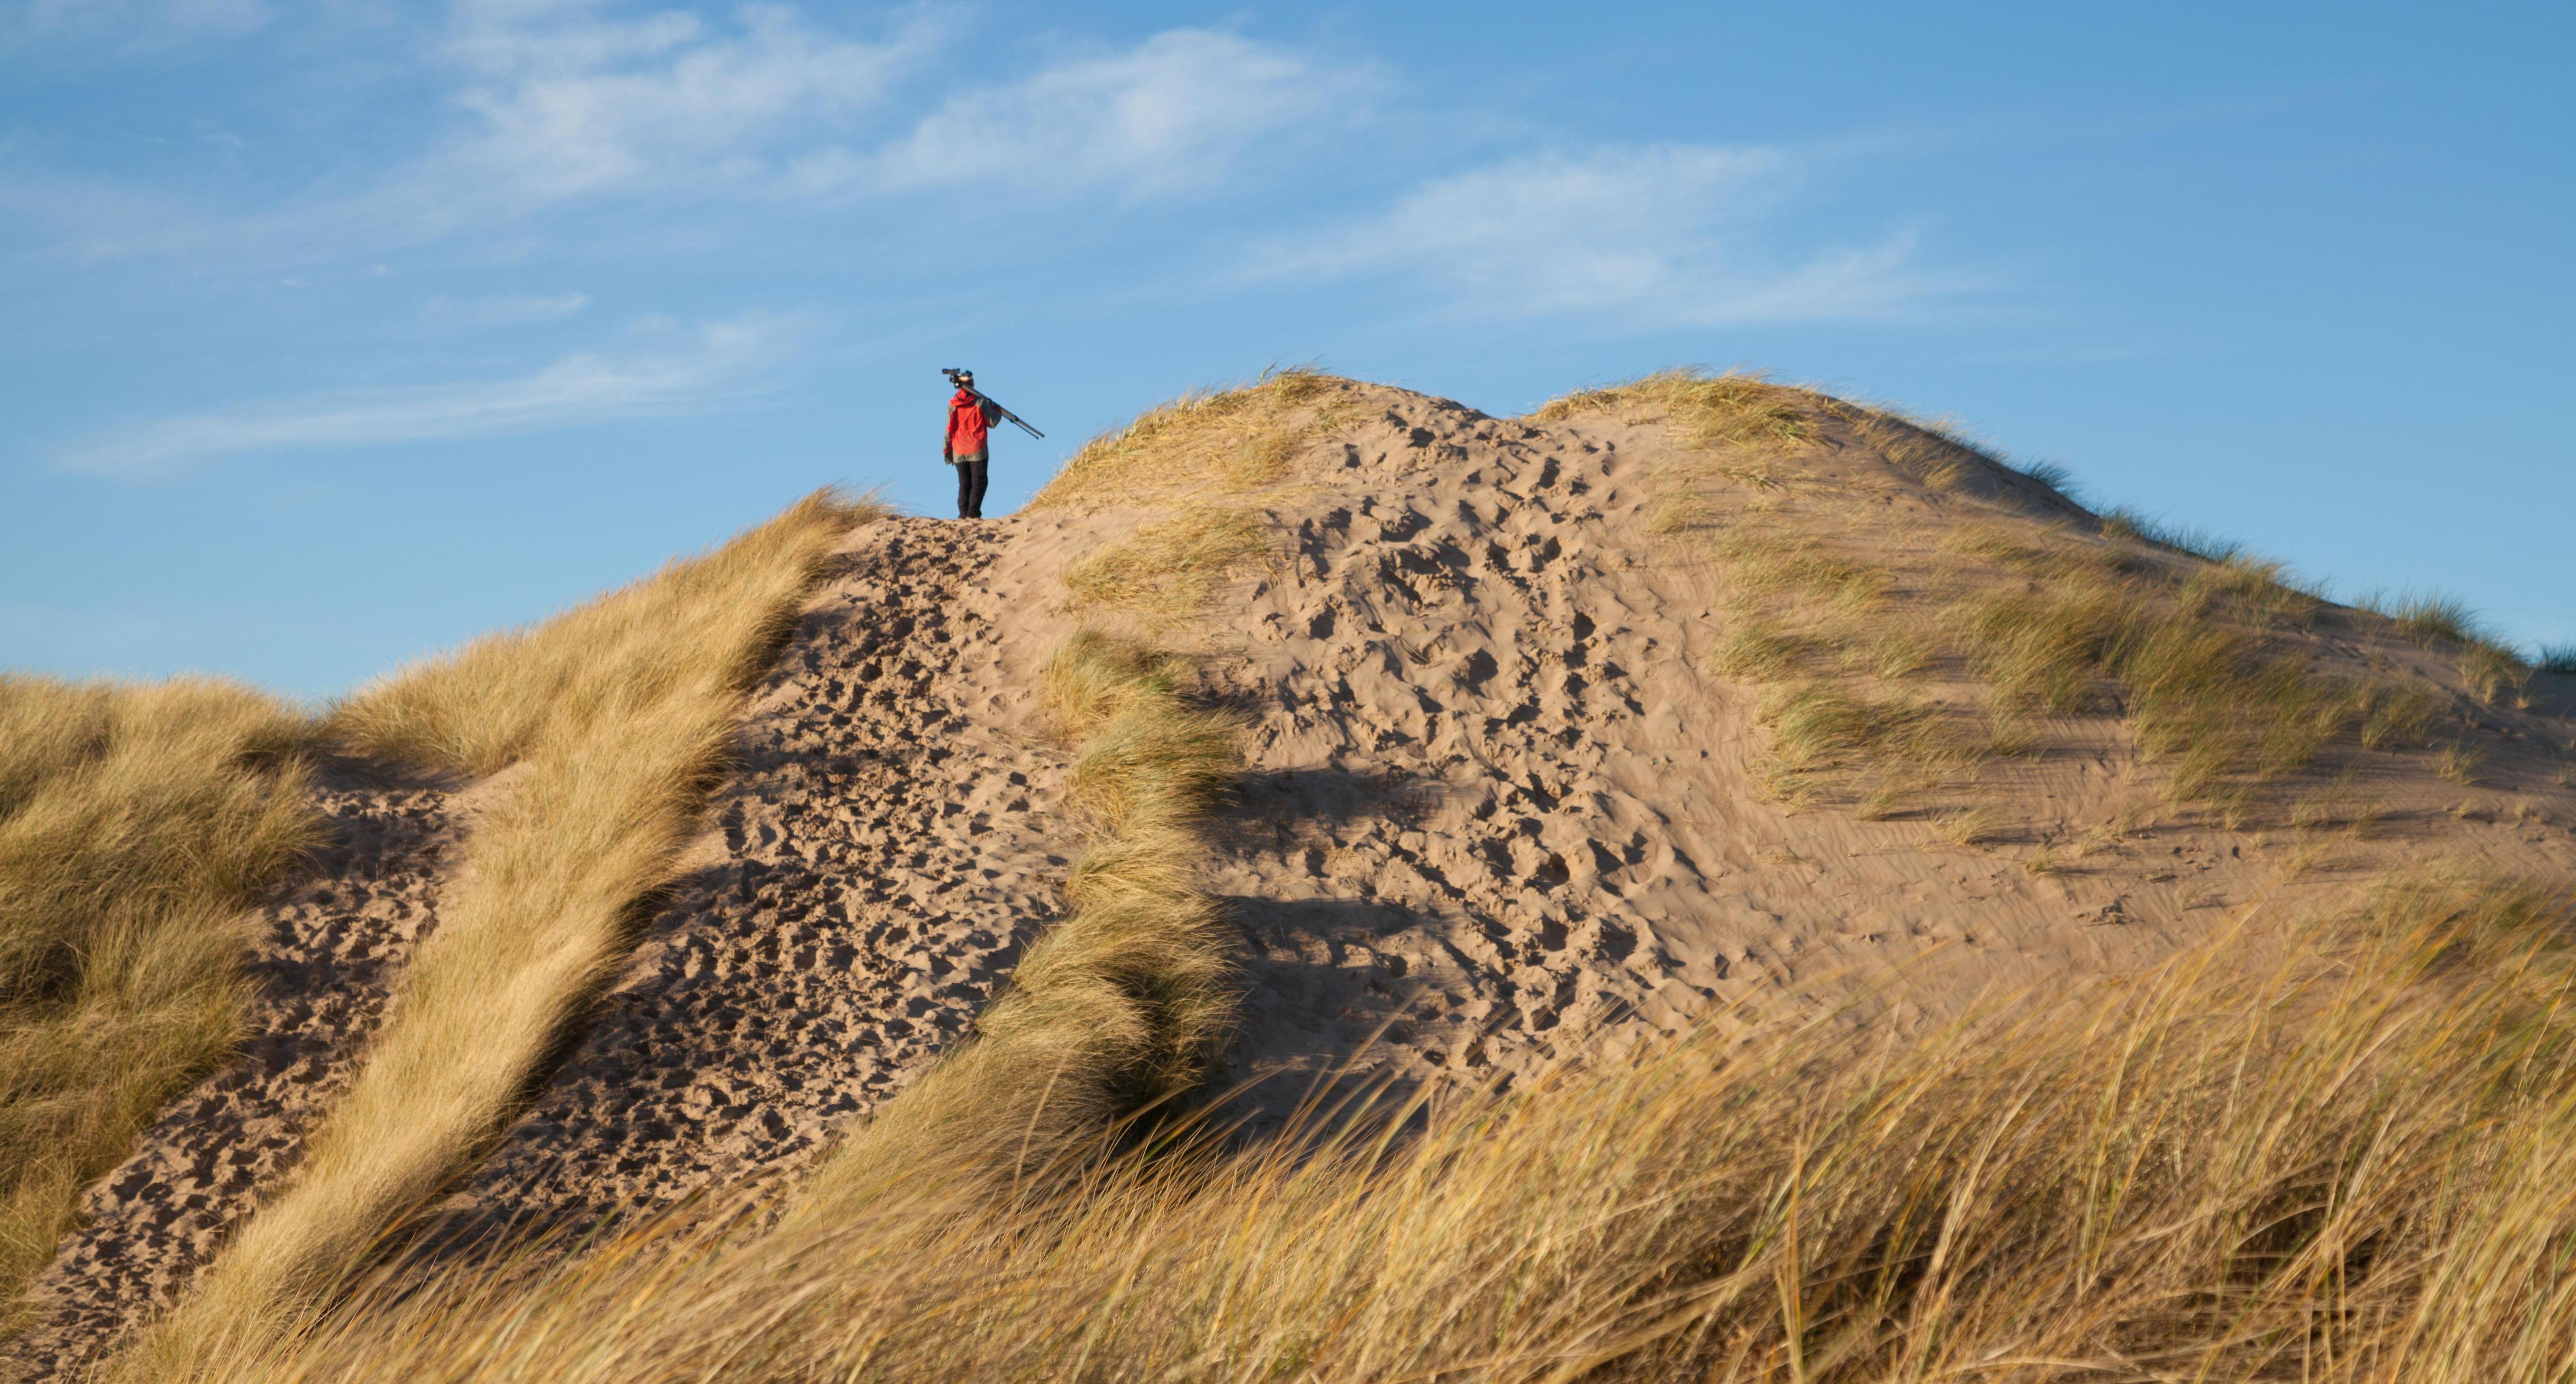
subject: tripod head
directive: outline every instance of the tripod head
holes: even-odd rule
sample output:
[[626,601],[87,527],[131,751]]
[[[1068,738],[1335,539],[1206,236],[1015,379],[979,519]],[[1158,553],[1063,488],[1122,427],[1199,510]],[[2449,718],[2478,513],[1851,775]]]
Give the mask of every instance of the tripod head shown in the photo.
[[997,414],[1035,437],[1043,438],[1044,434],[976,388],[972,371],[964,368],[943,368],[941,372],[953,386],[972,395]]

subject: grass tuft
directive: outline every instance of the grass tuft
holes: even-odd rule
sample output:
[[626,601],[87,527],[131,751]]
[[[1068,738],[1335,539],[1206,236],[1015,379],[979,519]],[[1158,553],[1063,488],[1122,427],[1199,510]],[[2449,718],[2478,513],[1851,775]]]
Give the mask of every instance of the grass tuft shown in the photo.
[[1084,444],[1028,504],[1030,511],[1065,505],[1092,507],[1118,504],[1213,477],[1233,489],[1253,489],[1286,478],[1297,454],[1343,421],[1330,396],[1348,382],[1307,367],[1270,370],[1250,385],[1184,395]]
[[2241,553],[2232,553],[2223,560],[2196,568],[2185,581],[2183,598],[2207,612],[2225,611],[2249,617],[2260,623],[2310,624],[2322,613],[2323,603],[2319,598],[2288,583],[2279,563],[2255,559]]
[[1067,572],[1064,585],[1075,598],[1086,602],[1141,611],[1169,618],[1197,610],[1226,575],[1266,555],[1266,529],[1261,516],[1248,512],[1196,507],[1138,530],[1132,537],[1090,555]]
[[2043,460],[2012,465],[2009,469],[2063,496],[2073,497],[2074,492],[2073,476],[2069,468],[2058,462]]
[[[83,684],[0,673],[0,1304],[12,1304],[74,1224],[82,1187],[117,1163],[164,1104],[229,1056],[243,1023],[246,911],[263,900],[317,836],[320,820],[307,798],[306,717],[235,683],[193,678],[146,685]],[[16,1313],[0,1306],[0,1332]]]
[[2576,644],[2545,644],[2540,647],[2535,665],[2537,671],[2562,676],[2576,676]]
[[2298,655],[2273,652],[2251,632],[2199,618],[2189,605],[2140,580],[2098,573],[2024,591],[1996,593],[1964,606],[1960,627],[1976,644],[1978,664],[2007,698],[2059,712],[2123,710],[2137,723],[2140,745],[2149,753],[2176,756],[2171,791],[2187,801],[2229,782],[2272,780],[2306,765],[2362,708],[2354,688],[2312,675]]
[[2468,644],[2481,636],[2481,625],[2466,603],[2454,598],[2427,594],[2405,597],[2386,612],[2407,637],[2427,646]]
[[2472,639],[2459,653],[2457,667],[2465,683],[2480,700],[2493,704],[2508,693],[2517,693],[2527,687],[2532,670],[2513,649],[2486,638]]
[[2213,563],[2228,563],[2239,557],[2241,545],[2196,528],[2173,525],[2124,507],[2104,512],[2099,518],[2100,531],[2107,537],[2135,541],[2202,558]]
[[1618,384],[1571,393],[1544,404],[1528,416],[1542,422],[1560,421],[1583,413],[1666,414],[1675,436],[1691,445],[1711,448],[1750,445],[1795,448],[1813,445],[1817,439],[1812,413],[1822,399],[1809,391],[1778,385],[1759,374],[1744,372],[1712,373],[1696,366],[1666,370]]
[[2435,772],[2445,780],[2464,786],[2473,786],[2478,783],[2487,761],[2486,753],[2478,747],[2462,741],[2454,741],[2442,747],[2435,759]]

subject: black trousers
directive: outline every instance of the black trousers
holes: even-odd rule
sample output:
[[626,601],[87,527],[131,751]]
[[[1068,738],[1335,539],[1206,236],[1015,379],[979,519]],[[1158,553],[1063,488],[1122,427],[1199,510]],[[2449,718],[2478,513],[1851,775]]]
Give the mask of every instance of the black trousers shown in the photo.
[[960,518],[980,518],[982,502],[987,489],[989,454],[980,453],[955,458],[953,464],[958,474],[958,513]]

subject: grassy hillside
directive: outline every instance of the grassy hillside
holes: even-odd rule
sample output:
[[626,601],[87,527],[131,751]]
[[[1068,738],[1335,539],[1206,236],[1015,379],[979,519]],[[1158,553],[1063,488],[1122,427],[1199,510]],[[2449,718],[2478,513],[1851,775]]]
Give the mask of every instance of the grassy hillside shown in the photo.
[[[2451,603],[2420,598],[2386,611],[2336,607],[2287,582],[2279,565],[2118,512],[2095,516],[2059,492],[2055,467],[2021,471],[1941,427],[1747,376],[1676,371],[1555,401],[1536,416],[1559,419],[1600,412],[1660,420],[1697,450],[1694,463],[1657,478],[1669,493],[1658,527],[1725,566],[1734,627],[1718,657],[1720,671],[1766,685],[1763,719],[1774,735],[1773,793],[1792,801],[1851,801],[1865,815],[1890,816],[1942,786],[1974,781],[1981,766],[2040,749],[2050,719],[2116,717],[2144,755],[2163,764],[2172,801],[2240,822],[2291,810],[2276,787],[2298,780],[2337,747],[2443,749],[2464,757],[2463,735],[2476,720],[2435,685],[2395,671],[2357,675],[2317,667],[2315,633],[2334,627],[2421,645],[2446,657],[2477,702],[2520,705],[2534,670]],[[1853,455],[1877,457],[1922,497],[1918,519],[1886,515],[1890,486]],[[1974,808],[1953,813],[1952,830],[1973,842],[1992,814]],[[1946,499],[1975,508],[1931,510]]]
[[319,818],[305,800],[307,724],[298,712],[240,686],[194,678],[147,686],[109,686],[0,674],[0,1302],[12,1302],[71,1223],[80,1188],[119,1160],[162,1105],[229,1053],[241,1024],[245,916],[313,839]]
[[692,830],[699,799],[725,753],[740,706],[842,534],[879,511],[819,493],[727,545],[533,629],[492,638],[386,679],[334,711],[326,728],[344,743],[397,762],[473,775],[510,769],[515,776],[469,832],[467,869],[447,893],[441,926],[410,967],[357,1081],[314,1134],[292,1184],[251,1219],[185,1301],[120,1362],[130,1378],[167,1378],[223,1340],[254,1339],[310,1302],[495,1135],[547,1051],[622,954],[637,902],[662,881]]

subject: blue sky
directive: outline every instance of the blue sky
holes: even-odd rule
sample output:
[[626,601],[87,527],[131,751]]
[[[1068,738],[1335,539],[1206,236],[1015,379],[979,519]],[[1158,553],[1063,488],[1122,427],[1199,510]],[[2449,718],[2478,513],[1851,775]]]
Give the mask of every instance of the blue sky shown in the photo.
[[999,438],[994,505],[1018,504],[1080,440],[1182,390],[1301,360],[1514,413],[1562,391],[1680,362],[1745,366],[1958,420],[2018,457],[2066,464],[2089,496],[2237,538],[2343,595],[2432,589],[2464,597],[2520,643],[2576,641],[2576,478],[2565,415],[2576,304],[2576,11],[2567,6],[2015,5],[1188,7],[984,4],[684,6],[545,0],[396,5],[357,0],[5,0],[0,35],[0,665],[78,675],[218,671],[312,698],[484,630],[532,619],[723,537],[824,481],[878,487],[911,509],[942,512],[939,365],[966,364],[1049,439]]

